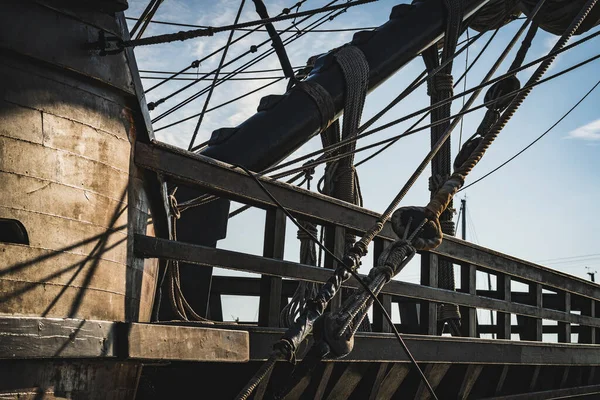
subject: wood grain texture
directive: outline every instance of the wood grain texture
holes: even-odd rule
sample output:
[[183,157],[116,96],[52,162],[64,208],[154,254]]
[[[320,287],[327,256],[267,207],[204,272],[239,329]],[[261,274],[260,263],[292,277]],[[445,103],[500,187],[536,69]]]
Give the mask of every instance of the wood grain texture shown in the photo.
[[0,399],[24,399],[28,400],[45,399],[129,400],[134,399],[138,377],[141,372],[141,364],[137,362],[129,362],[105,360],[100,361],[78,360],[18,360],[0,361],[0,373],[3,378],[0,383]]
[[83,189],[109,197],[116,200],[121,200],[123,193],[129,182],[129,177],[128,173],[99,162],[84,158],[76,154],[6,137],[0,137],[0,171],[25,176],[29,176],[48,181],[59,183],[73,187]]
[[53,358],[103,358],[116,356],[115,340],[116,336],[116,324],[112,322],[49,318],[0,317],[0,359]]
[[202,327],[191,327],[151,324],[140,324],[134,323],[129,326],[128,336],[128,357],[135,359],[192,361],[215,362],[245,362],[249,360],[249,337],[248,332]]
[[371,364],[367,363],[350,363],[345,366],[344,371],[341,376],[337,381],[327,397],[327,400],[336,400],[347,399],[353,392],[362,379],[366,371]]
[[376,400],[386,400],[391,399],[394,394],[398,389],[410,371],[410,366],[403,364],[395,363],[385,377],[378,390]]

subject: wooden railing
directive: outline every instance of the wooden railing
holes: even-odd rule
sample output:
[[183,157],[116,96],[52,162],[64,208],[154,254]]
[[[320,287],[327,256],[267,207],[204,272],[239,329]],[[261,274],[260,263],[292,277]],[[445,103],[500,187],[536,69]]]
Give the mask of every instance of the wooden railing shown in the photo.
[[[379,298],[390,314],[393,305],[398,304],[401,318],[400,331],[433,335],[441,334],[437,319],[438,304],[445,303],[457,304],[461,307],[463,336],[476,337],[482,334],[492,334],[499,339],[511,339],[516,333],[521,340],[542,341],[544,334],[556,334],[559,342],[570,343],[573,332],[578,334],[578,342],[594,344],[600,339],[600,319],[596,315],[596,306],[600,298],[600,286],[584,280],[453,238],[448,236],[439,248],[421,254],[421,285],[392,280],[383,290]],[[326,282],[332,270],[309,266],[283,260],[283,245],[285,241],[285,216],[250,176],[226,164],[162,144],[145,145],[138,142],[135,160],[138,165],[166,176],[170,181],[197,187],[207,192],[266,210],[265,236],[263,257],[138,235],[135,239],[135,250],[140,257],[170,259],[201,265],[262,274],[260,278],[213,277],[211,297],[211,318],[221,320],[220,295],[258,296],[260,300],[258,325],[278,327],[280,309],[295,290],[295,281]],[[363,234],[375,221],[379,214],[338,200],[266,178],[260,178],[263,184],[284,207],[297,217],[324,226],[339,238],[348,230],[358,235]],[[437,271],[440,258],[460,266],[460,288],[456,291],[437,289]],[[373,256],[375,261],[387,244],[396,239],[389,223],[375,239]],[[477,290],[477,270],[495,276],[496,288],[492,290]],[[476,309],[496,310],[496,322],[486,325],[478,324]],[[390,328],[382,317],[382,312],[374,308],[372,326],[375,332],[389,332]],[[524,284],[526,291],[517,291],[512,282]],[[353,279],[347,282],[346,287],[359,287]],[[555,325],[544,325],[543,320],[556,321]],[[333,267],[333,260],[326,260],[325,266]],[[516,314],[516,325],[511,316]]]

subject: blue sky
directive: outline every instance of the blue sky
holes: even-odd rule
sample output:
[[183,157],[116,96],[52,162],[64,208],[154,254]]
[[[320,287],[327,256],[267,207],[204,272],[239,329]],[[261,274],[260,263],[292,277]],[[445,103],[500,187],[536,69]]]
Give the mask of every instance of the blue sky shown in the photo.
[[[597,172],[600,166],[600,88],[573,113],[537,144],[504,168],[466,191],[470,218],[469,241],[534,262],[549,260],[545,265],[587,279],[585,266],[600,271],[599,229],[596,220],[596,205],[600,203],[600,179]],[[534,89],[532,93],[467,180],[472,182],[512,156],[548,128],[600,79],[600,61],[595,61],[578,70]],[[427,130],[402,140],[374,160],[358,168],[366,207],[381,213],[428,151],[430,138]],[[226,43],[228,32],[183,42],[135,48],[140,70],[177,71]],[[239,0],[217,1],[165,0],[154,20],[216,26],[232,24],[239,5]],[[253,114],[261,96],[285,93],[285,82],[279,82],[249,97],[206,115],[196,143],[206,141],[214,129],[235,126]],[[262,253],[264,211],[252,210],[230,220],[227,238],[218,247],[255,254]],[[351,41],[352,32],[309,33],[286,48],[293,66],[303,66],[309,57]],[[393,6],[407,1],[382,0],[354,8],[320,28],[340,28],[377,26],[386,22]],[[382,108],[423,70],[423,61],[418,57],[368,96],[363,116],[363,122]],[[523,21],[516,21],[502,29],[484,56],[468,76],[467,87],[477,85]],[[230,81],[215,89],[210,105],[218,105],[271,81]],[[559,57],[548,73],[555,73],[598,53],[600,39],[596,38]],[[158,139],[183,147],[187,146],[196,123],[195,119],[156,133]],[[394,108],[380,123],[384,123],[428,105],[429,100],[423,87]],[[243,319],[254,319],[256,299],[224,299],[226,319],[229,310]],[[403,205],[425,205],[429,197],[426,172],[406,196]],[[556,40],[554,36],[540,30],[525,61],[540,57],[548,52]],[[231,59],[267,38],[266,32],[257,32],[231,47],[227,59]],[[203,97],[156,124],[155,128],[199,112],[204,101]],[[286,259],[298,261],[296,229],[288,222]],[[161,105],[151,113],[154,117],[209,84],[205,82]],[[359,146],[400,133],[415,121],[412,120],[364,139]],[[146,95],[149,102],[167,95],[187,82],[176,81],[166,84]],[[470,137],[479,124],[483,112],[476,112],[465,117],[463,136]],[[147,0],[131,0],[127,17],[138,17],[147,4]],[[272,16],[296,1],[265,1]],[[418,282],[418,267],[413,264],[400,274],[399,279]],[[187,29],[152,24],[145,36]],[[247,0],[240,21],[257,20],[252,0]],[[220,54],[204,62],[195,72],[208,72],[218,65]],[[278,68],[277,57],[272,56],[255,65],[252,69]],[[312,140],[294,154],[299,155],[320,148],[319,138]],[[465,57],[461,55],[454,64],[454,75],[459,76],[464,69]],[[470,60],[479,52],[490,32],[470,49]],[[301,10],[317,8],[326,3],[320,0],[307,0]],[[453,155],[458,147],[459,133],[458,129],[452,138]],[[512,60],[514,52],[498,71],[504,74]],[[523,84],[533,69],[518,74]],[[243,58],[244,63],[270,46],[266,45],[257,53]],[[288,28],[290,21],[275,24],[278,29]],[[459,100],[452,106],[455,113],[462,107]],[[255,76],[281,76],[278,71]],[[144,86],[149,87],[159,81],[144,80]],[[366,151],[355,158],[360,160],[370,153]],[[230,71],[242,63],[237,63],[223,70]],[[364,270],[372,264],[366,259]]]

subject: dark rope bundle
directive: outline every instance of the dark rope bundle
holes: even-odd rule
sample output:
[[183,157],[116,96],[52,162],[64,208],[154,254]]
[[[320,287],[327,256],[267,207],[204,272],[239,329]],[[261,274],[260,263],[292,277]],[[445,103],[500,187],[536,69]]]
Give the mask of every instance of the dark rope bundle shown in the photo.
[[[585,0],[548,0],[544,5],[540,11],[539,16],[536,21],[542,29],[556,35],[560,35],[566,30],[573,19],[585,4]],[[574,35],[584,33],[600,23],[600,9],[596,8],[590,12],[590,14],[577,30]],[[520,7],[525,14],[529,15],[537,3],[537,0],[520,0]]]
[[519,0],[491,0],[480,10],[466,22],[469,27],[479,32],[484,32],[502,27],[503,26],[518,18],[521,13],[520,9],[518,8]]

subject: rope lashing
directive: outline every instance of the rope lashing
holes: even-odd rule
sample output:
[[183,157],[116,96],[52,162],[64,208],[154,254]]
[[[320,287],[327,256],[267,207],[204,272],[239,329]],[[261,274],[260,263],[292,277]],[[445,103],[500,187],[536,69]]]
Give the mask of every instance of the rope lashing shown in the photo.
[[454,84],[453,83],[453,78],[452,74],[444,73],[438,73],[430,77],[427,81],[427,94],[430,96],[436,96],[444,92],[449,92],[453,93]]
[[[186,298],[181,287],[181,283],[179,262],[174,260],[168,260],[165,265],[165,269],[160,284],[161,287],[166,284],[168,294],[169,302],[173,311],[177,318],[181,320],[187,321],[191,320],[198,321],[209,324],[230,324],[230,322],[225,322],[213,321],[203,317],[198,314],[189,303]],[[181,218],[181,213],[184,209],[179,205],[175,195],[177,191],[176,186],[171,193],[167,195],[170,210],[171,226],[170,239],[177,242],[177,221]],[[156,301],[160,304],[162,297],[162,288]]]
[[[385,223],[390,217],[410,186],[401,190],[374,225],[353,247],[344,258],[342,265],[336,269],[333,275],[323,287],[315,300],[308,303],[305,310],[295,323],[293,327],[289,329],[276,346],[272,358],[291,358],[298,346],[312,330],[314,324],[322,313],[325,307],[333,297],[343,281],[351,275],[349,269],[355,270],[359,264],[360,258],[366,254],[367,246],[382,229]],[[528,89],[519,93],[482,141],[459,169],[455,170],[452,175],[426,207],[419,211],[423,216],[424,226],[428,225],[430,221],[438,221],[439,217],[450,203],[455,193],[464,183],[465,178],[479,161],[487,149],[513,115],[532,89],[531,83],[539,81],[556,57],[555,55],[543,62],[533,75],[526,86]],[[589,0],[580,13],[552,50],[552,54],[562,48],[578,28],[589,12],[596,4],[598,0]],[[417,173],[432,158],[447,138],[446,134],[430,153],[419,167]],[[245,389],[239,394],[238,399],[247,399],[251,391]],[[418,366],[410,354],[412,362]],[[431,393],[435,396],[434,390],[430,388]],[[257,184],[263,185],[256,178]],[[409,183],[415,180],[411,177]],[[257,382],[253,377],[251,382]],[[403,342],[398,334],[399,341]]]
[[[461,29],[461,23],[464,11],[463,0],[443,0],[447,11],[447,25],[441,61],[438,56],[437,46],[432,46],[421,54],[430,73],[439,68],[440,64],[452,58],[455,53]],[[453,89],[452,62],[450,62],[436,74],[430,77],[427,82],[428,93],[432,105],[451,98],[454,94]],[[451,173],[451,152],[450,141],[447,141],[431,162],[432,174],[430,181],[430,189],[432,198]],[[458,306],[450,304],[441,304],[437,320],[450,323],[453,335],[460,335],[458,328],[461,316]],[[454,269],[452,263],[440,259],[438,267],[438,287],[449,290],[455,290]],[[444,234],[454,235],[455,229],[452,215],[453,211],[451,202],[448,207],[440,218],[440,226]],[[451,102],[431,111],[431,122],[435,123],[450,116],[451,112]],[[444,134],[449,126],[448,122],[431,127],[431,146],[433,147]]]
[[300,81],[296,83],[295,87],[307,94],[314,102],[320,115],[321,119],[320,127],[322,131],[326,130],[332,123],[335,117],[335,106],[332,98],[328,91],[315,81]]
[[[369,64],[364,54],[357,46],[347,45],[336,50],[333,54],[333,58],[340,68],[344,77],[345,85],[345,98],[341,134],[337,124],[338,131],[329,130],[329,139],[333,144],[345,139],[357,137],[358,132],[367,93],[369,77]],[[330,196],[354,204],[362,206],[362,196],[358,176],[354,167],[354,156],[353,152],[356,148],[356,141],[337,149],[342,153],[348,153],[348,155],[332,163],[327,164],[324,183],[326,190]],[[350,232],[346,231],[344,241],[344,253],[350,250],[357,238]],[[366,322],[360,327],[361,331],[371,331],[370,322]],[[342,297],[349,297],[355,291],[343,288]]]
[[469,148],[469,154],[466,149],[461,155],[462,164],[458,159],[455,163],[455,169],[452,175],[427,206],[427,214],[432,218],[439,217],[454,195],[463,185],[466,177],[473,169],[481,159],[487,150],[529,94],[533,88],[533,84],[539,81],[556,58],[556,52],[564,47],[568,41],[575,33],[581,24],[596,4],[598,0],[588,0],[586,4],[572,22],[569,27],[562,35],[550,52],[553,56],[543,61],[530,78],[525,86],[525,90],[521,91],[515,96],[499,118],[479,140],[477,144],[471,143],[465,143]]
[[[296,318],[302,311],[306,305],[307,299],[313,298],[318,294],[319,285],[313,282],[299,281],[296,289],[290,301],[282,310],[280,314],[280,326],[288,328],[293,325]],[[305,221],[297,221],[305,229],[298,229],[297,236],[300,242],[300,256],[299,260],[301,264],[313,266],[317,266],[317,259],[316,244],[312,238],[317,236],[318,231],[315,224]],[[305,172],[305,181],[307,184],[307,189],[310,190],[310,182],[313,178],[315,172],[315,168],[308,168]]]
[[[506,110],[517,95],[517,91],[521,88],[521,84],[518,78],[514,75],[509,75],[504,79],[493,84],[486,93],[484,100],[487,110],[475,134],[468,139],[460,150],[454,162],[454,168],[459,169],[483,140],[483,138],[486,134],[499,120],[502,112]],[[521,45],[509,70],[514,70],[519,68],[523,62],[534,38],[538,30],[537,24],[532,23]],[[515,93],[512,95],[507,95],[511,93]]]

